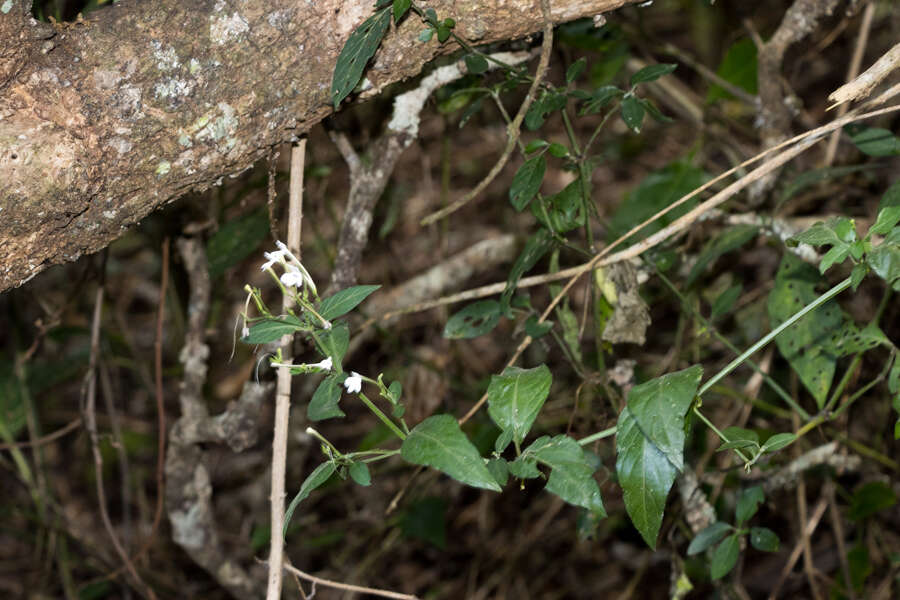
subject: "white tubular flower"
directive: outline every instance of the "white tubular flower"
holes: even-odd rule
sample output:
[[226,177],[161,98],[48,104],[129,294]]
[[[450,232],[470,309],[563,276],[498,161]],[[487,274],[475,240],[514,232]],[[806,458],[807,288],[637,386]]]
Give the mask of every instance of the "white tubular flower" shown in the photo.
[[268,259],[261,267],[261,270],[265,271],[270,268],[275,264],[283,261],[285,255],[284,251],[279,250],[275,252],[270,253],[268,252],[264,252],[264,256]]
[[280,278],[281,282],[287,287],[295,287],[299,288],[303,286],[306,280],[301,272],[293,265],[287,263],[285,273]]
[[348,393],[356,393],[360,392],[362,384],[362,376],[355,372],[351,372],[351,375],[344,381],[344,385]]
[[250,330],[248,326],[244,325],[241,332],[241,336],[242,338],[246,338],[250,335]]
[[306,365],[312,368],[317,368],[326,371],[331,371],[333,366],[333,362],[330,356],[325,359],[317,363]]

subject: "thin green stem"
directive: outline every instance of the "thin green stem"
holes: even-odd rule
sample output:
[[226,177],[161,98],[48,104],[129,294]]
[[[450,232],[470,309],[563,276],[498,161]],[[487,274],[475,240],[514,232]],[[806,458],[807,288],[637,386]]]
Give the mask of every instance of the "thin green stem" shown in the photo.
[[596,441],[615,435],[617,431],[617,425],[593,434],[579,440],[577,441],[580,445],[584,446]]
[[851,279],[848,277],[833,287],[814,301],[796,313],[740,355],[701,386],[698,392],[700,396],[719,381],[730,373],[773,339],[804,316],[839,294],[851,285]]
[[[731,440],[722,432],[707,418],[700,412],[699,407],[695,406],[693,410],[694,414],[710,428],[714,431],[719,438],[725,443],[729,443]],[[751,461],[738,449],[734,449],[734,452],[743,460],[745,464],[749,463]]]
[[401,440],[405,440],[407,436],[402,430],[381,411],[364,393],[360,392],[358,395],[367,407]]

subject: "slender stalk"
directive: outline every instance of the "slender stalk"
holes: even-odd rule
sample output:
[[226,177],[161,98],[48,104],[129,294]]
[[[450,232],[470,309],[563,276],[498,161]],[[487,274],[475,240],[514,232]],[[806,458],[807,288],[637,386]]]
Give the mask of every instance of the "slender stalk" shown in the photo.
[[392,421],[364,394],[360,392],[358,395],[360,398],[373,413],[398,437],[402,440],[406,439],[407,435]]
[[601,439],[615,435],[617,431],[617,426],[614,426],[596,433],[590,435],[577,441],[580,445],[584,446]]

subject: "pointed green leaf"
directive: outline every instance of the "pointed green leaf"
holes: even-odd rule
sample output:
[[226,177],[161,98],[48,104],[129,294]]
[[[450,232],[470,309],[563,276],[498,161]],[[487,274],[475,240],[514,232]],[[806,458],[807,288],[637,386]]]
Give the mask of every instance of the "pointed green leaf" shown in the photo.
[[240,339],[243,342],[249,344],[263,344],[279,340],[282,336],[292,334],[301,329],[301,321],[296,317],[290,315],[286,315],[282,317],[269,319],[258,322],[250,327],[249,336]]
[[415,464],[431,466],[468,485],[495,491],[502,490],[488,470],[481,456],[460,428],[456,420],[450,415],[443,414],[430,417],[415,427],[409,434],[402,444],[401,455],[407,461]]
[[680,471],[683,469],[684,435],[684,419],[695,397],[702,374],[702,366],[696,365],[687,369],[665,375],[636,386],[629,391],[627,398],[628,409],[637,422],[641,430],[649,439],[668,459],[670,463]]
[[621,116],[623,121],[630,129],[636,133],[640,133],[642,123],[645,113],[645,108],[634,95],[628,94],[622,99],[621,110]]
[[509,473],[515,477],[521,479],[532,479],[541,477],[541,473],[537,468],[536,460],[533,456],[523,454],[507,464]]
[[753,527],[750,531],[750,541],[752,546],[759,550],[767,552],[777,552],[779,549],[780,541],[777,535],[770,529],[762,527]]
[[[757,48],[752,39],[745,37],[732,44],[726,52],[716,72],[721,78],[743,89],[753,96],[757,93]],[[705,101],[709,103],[722,98],[732,98],[731,94],[727,92],[721,86],[713,84],[710,88]]]
[[546,161],[543,155],[539,155],[525,161],[515,174],[509,190],[509,199],[515,209],[520,212],[524,209],[539,190],[546,170]]
[[393,10],[394,22],[399,23],[400,19],[406,14],[409,9],[411,5],[411,0],[393,0]]
[[796,434],[790,433],[779,433],[768,438],[761,448],[761,453],[765,454],[768,453],[772,453],[784,448],[794,442],[797,438]]
[[587,63],[585,57],[581,57],[568,67],[566,73],[566,82],[571,83],[577,79],[583,72]]
[[764,502],[764,493],[761,486],[753,486],[742,491],[739,497],[736,507],[736,520],[739,525],[744,523],[752,517],[757,512],[759,505]]
[[342,389],[335,376],[329,376],[320,383],[313,395],[307,408],[307,416],[312,421],[318,421],[338,417],[344,417],[345,413],[339,408],[339,403],[342,393]]
[[692,556],[704,551],[708,548],[717,543],[733,530],[732,526],[723,522],[715,522],[699,532],[697,534],[691,542],[687,550],[687,555]]
[[322,300],[318,310],[319,314],[326,320],[331,320],[341,316],[351,311],[375,291],[381,287],[380,285],[357,285],[341,290],[329,297]]
[[549,393],[552,377],[546,364],[532,369],[523,369],[516,367],[508,367],[499,375],[492,376],[487,392],[488,412],[491,418],[502,431],[512,431],[513,437],[517,444],[521,443],[530,430]]
[[525,451],[536,457],[538,461],[550,467],[551,473],[545,489],[571,504],[585,508],[600,516],[606,516],[598,486],[593,476],[595,470],[588,461],[581,446],[573,439],[565,435],[559,435],[552,438],[541,437]]
[[480,74],[485,72],[488,70],[489,66],[488,62],[484,56],[480,54],[473,54],[465,55],[465,62],[467,70],[470,74]]
[[348,470],[350,476],[353,481],[362,486],[366,487],[371,484],[371,475],[366,463],[362,462],[355,462],[350,465]]
[[616,449],[617,453],[616,467],[619,482],[623,490],[623,497],[628,514],[645,541],[654,550],[656,546],[656,541],[662,521],[666,498],[678,471],[661,451],[645,436],[629,409],[625,408],[620,415],[617,424]]
[[506,485],[509,475],[509,470],[506,461],[501,458],[493,458],[487,461],[486,466],[498,484],[502,487]]
[[509,303],[521,277],[526,273],[555,245],[555,241],[550,233],[546,229],[542,228],[529,238],[513,266],[508,277],[506,286],[501,296],[501,313],[506,314],[509,310]]
[[322,353],[332,358],[333,362],[334,371],[341,372],[341,364],[349,345],[349,329],[346,323],[341,322],[333,325],[330,329],[319,335]]
[[336,62],[331,89],[331,96],[335,109],[349,95],[359,82],[367,64],[378,48],[384,35],[389,27],[391,18],[391,9],[388,7],[381,10],[369,18],[350,34]]
[[900,222],[900,205],[888,206],[880,209],[875,224],[870,228],[869,232],[881,235],[885,235],[896,225]]
[[647,66],[641,69],[632,75],[630,82],[631,87],[642,83],[653,81],[663,76],[672,72],[677,68],[678,64],[670,64],[662,63]]
[[735,565],[739,556],[740,544],[740,536],[735,533],[728,537],[717,546],[713,553],[710,566],[710,573],[713,580],[718,579],[729,573]]
[[293,499],[285,512],[282,535],[286,534],[293,513],[299,503],[308,497],[311,492],[322,485],[327,482],[335,470],[335,464],[330,461],[321,464],[308,476],[301,486],[301,489]]
[[499,302],[495,300],[483,300],[471,304],[454,314],[448,319],[443,332],[443,337],[453,339],[467,339],[477,337],[490,332],[497,324],[501,315]]
[[861,152],[870,156],[874,156],[879,157],[896,155],[900,154],[900,140],[891,131],[881,128],[863,128],[850,136],[851,140]]

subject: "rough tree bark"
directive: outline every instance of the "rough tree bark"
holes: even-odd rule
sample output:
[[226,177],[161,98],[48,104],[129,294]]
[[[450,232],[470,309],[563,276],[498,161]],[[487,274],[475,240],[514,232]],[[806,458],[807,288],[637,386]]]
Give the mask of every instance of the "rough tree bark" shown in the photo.
[[[329,84],[336,59],[349,33],[372,12],[372,0],[163,0],[156,2],[125,0],[90,14],[83,22],[51,26],[30,18],[30,0],[4,0],[0,12],[0,291],[20,285],[51,264],[66,262],[102,248],[150,212],[188,192],[199,192],[249,167],[275,145],[290,141],[332,112]],[[429,0],[440,17],[453,16],[458,34],[477,44],[520,37],[541,29],[539,0]],[[373,97],[389,84],[415,75],[436,55],[458,49],[455,45],[416,41],[422,25],[413,14],[388,34],[366,75],[374,86],[362,96]],[[601,13],[638,0],[559,0],[553,3],[552,18],[559,22]]]

